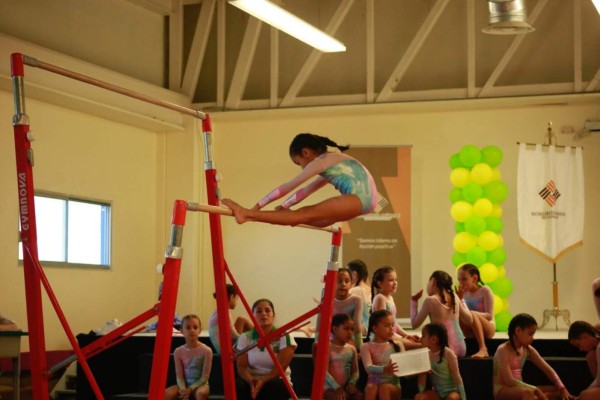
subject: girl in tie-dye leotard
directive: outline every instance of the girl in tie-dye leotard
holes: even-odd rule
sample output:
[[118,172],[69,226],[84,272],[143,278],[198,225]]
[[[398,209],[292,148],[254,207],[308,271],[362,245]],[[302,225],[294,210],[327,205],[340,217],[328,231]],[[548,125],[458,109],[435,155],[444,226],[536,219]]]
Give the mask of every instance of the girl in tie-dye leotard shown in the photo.
[[391,360],[391,354],[400,351],[400,347],[393,341],[395,320],[391,313],[386,310],[373,311],[369,319],[369,326],[367,332],[367,341],[372,333],[372,340],[365,342],[361,347],[361,356],[364,368],[368,375],[368,379],[365,388],[365,400],[385,399],[388,400],[399,400],[401,397],[401,390],[399,377],[394,374],[398,369],[398,365]]
[[[292,161],[304,170],[293,179],[277,187],[259,201],[249,210],[229,199],[223,199],[223,204],[231,208],[237,222],[258,221],[282,225],[291,225],[306,224],[321,227],[325,227],[337,222],[344,221],[372,212],[377,205],[378,195],[374,181],[370,173],[358,160],[342,153],[350,147],[340,145],[328,138],[308,133],[301,133],[295,137],[290,145],[289,153]],[[342,195],[330,198],[319,203],[294,210],[288,209],[328,183],[332,184]],[[273,211],[260,211],[264,206],[286,195],[314,176],[318,176],[311,183],[295,192]],[[341,152],[328,152],[328,146],[337,148]]]
[[325,378],[324,400],[334,400],[342,398],[349,400],[363,400],[363,394],[357,389],[356,384],[359,378],[358,359],[356,348],[350,342],[354,333],[355,325],[352,319],[346,314],[335,314],[332,318],[332,336],[329,351],[329,363]]

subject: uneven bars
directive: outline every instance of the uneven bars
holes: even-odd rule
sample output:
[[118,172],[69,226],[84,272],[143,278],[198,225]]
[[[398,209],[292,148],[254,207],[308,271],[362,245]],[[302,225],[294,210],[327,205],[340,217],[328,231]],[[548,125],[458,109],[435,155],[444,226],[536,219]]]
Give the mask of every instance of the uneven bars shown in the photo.
[[[187,211],[196,211],[210,213],[218,214],[228,216],[233,216],[233,213],[231,209],[221,207],[202,204],[195,202],[187,202]],[[323,227],[319,227],[303,224],[299,224],[294,227],[298,227],[329,232],[334,233],[338,232],[339,228],[335,226]]]
[[42,69],[70,78],[83,82],[130,97],[159,106],[173,110],[203,120],[206,118],[206,113],[195,110],[172,103],[150,97],[112,84],[102,81],[50,64],[38,60],[34,57],[23,55],[23,60],[24,64]]

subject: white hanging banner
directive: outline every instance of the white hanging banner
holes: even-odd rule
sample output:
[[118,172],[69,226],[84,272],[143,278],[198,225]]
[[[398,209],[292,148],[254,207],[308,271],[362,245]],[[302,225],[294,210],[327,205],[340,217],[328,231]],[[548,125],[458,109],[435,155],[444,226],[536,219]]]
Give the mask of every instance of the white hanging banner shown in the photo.
[[525,143],[520,143],[519,148],[517,193],[518,201],[518,227],[521,241],[532,248],[549,261],[554,263],[563,255],[574,247],[583,245],[584,211],[584,180],[582,147],[558,149],[554,146],[535,145],[535,148],[528,148]]

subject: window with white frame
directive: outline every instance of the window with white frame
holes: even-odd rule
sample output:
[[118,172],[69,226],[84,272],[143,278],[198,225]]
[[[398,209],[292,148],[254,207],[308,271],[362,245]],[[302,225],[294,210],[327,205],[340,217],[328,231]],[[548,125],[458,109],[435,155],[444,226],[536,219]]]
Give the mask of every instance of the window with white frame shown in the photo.
[[[37,194],[34,198],[36,219],[38,250],[39,261],[61,264],[88,265],[110,267],[110,216],[111,208],[110,204],[53,195]],[[23,249],[19,242],[19,259],[23,260]]]

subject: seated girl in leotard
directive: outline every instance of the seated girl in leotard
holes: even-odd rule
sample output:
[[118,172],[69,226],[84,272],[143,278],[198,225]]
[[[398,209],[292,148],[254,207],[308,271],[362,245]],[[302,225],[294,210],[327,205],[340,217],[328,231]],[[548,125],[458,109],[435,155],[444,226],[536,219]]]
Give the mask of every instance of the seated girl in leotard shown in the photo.
[[569,326],[568,337],[570,343],[581,351],[586,352],[586,361],[591,374],[594,379],[588,387],[581,392],[577,400],[592,400],[600,398],[600,368],[598,368],[598,362],[600,359],[600,332],[595,329],[590,323],[583,321],[575,321]]
[[380,310],[386,310],[390,312],[394,318],[394,331],[393,340],[397,343],[404,349],[409,350],[422,347],[419,336],[408,333],[401,327],[395,319],[397,315],[397,311],[393,295],[397,290],[398,284],[396,271],[390,266],[385,266],[376,270],[373,275],[372,284],[372,312]]
[[463,331],[467,337],[475,337],[479,347],[479,351],[471,356],[475,358],[482,358],[489,357],[485,341],[486,338],[492,338],[495,333],[494,306],[494,296],[490,288],[481,281],[479,270],[474,264],[464,264],[458,270],[459,287],[457,291],[458,296],[463,300],[473,316],[472,320],[472,325],[460,324]]
[[[560,399],[565,400],[574,398],[565,387],[556,373],[531,345],[534,334],[537,329],[537,322],[530,314],[518,314],[511,319],[508,328],[509,341],[502,344],[498,347],[494,356],[493,377],[493,391],[495,400],[507,400]],[[523,366],[527,358],[540,369],[555,386],[533,386],[523,382],[522,373]]]
[[435,323],[429,323],[423,327],[422,334],[422,342],[429,350],[429,356],[431,368],[430,377],[432,389],[425,391],[426,381],[428,373],[418,375],[418,383],[419,393],[414,400],[466,400],[466,395],[462,378],[460,374],[457,355],[448,347],[448,337],[446,329],[443,324]]
[[[308,133],[301,133],[296,136],[290,145],[289,152],[292,161],[302,168],[302,172],[290,181],[279,186],[260,200],[250,210],[229,199],[222,199],[223,204],[231,209],[237,222],[241,224],[247,221],[258,221],[281,225],[292,225],[305,224],[321,227],[325,227],[340,221],[345,221],[373,211],[377,205],[378,195],[374,181],[370,173],[358,160],[342,153],[350,147],[341,146],[328,138]],[[328,183],[332,184],[342,195],[330,198],[319,203],[294,210],[288,209]],[[273,211],[260,211],[264,206],[284,196],[314,176],[318,176],[312,182],[294,193]],[[328,152],[327,147],[337,147],[341,152]]]
[[429,315],[431,322],[435,322],[443,324],[446,328],[448,333],[449,346],[459,358],[465,356],[466,352],[466,345],[463,333],[459,325],[459,320],[469,325],[472,325],[472,315],[453,290],[452,279],[446,272],[437,270],[431,276],[427,286],[427,294],[429,295],[424,301],[420,312],[418,309],[418,301],[422,295],[423,291],[422,289],[411,297],[411,322],[413,329],[418,328]]

